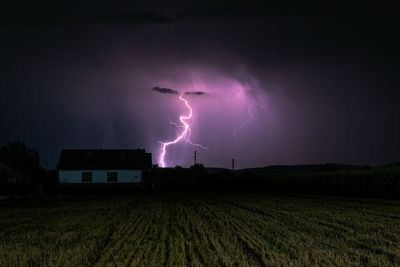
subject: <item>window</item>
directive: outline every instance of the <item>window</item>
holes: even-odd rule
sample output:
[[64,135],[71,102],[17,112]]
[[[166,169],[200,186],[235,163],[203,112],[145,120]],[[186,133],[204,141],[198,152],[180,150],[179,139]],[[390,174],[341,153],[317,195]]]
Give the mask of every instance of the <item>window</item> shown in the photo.
[[118,173],[116,172],[108,172],[107,175],[107,181],[110,182],[117,182],[118,180]]
[[82,182],[92,182],[92,172],[82,172]]

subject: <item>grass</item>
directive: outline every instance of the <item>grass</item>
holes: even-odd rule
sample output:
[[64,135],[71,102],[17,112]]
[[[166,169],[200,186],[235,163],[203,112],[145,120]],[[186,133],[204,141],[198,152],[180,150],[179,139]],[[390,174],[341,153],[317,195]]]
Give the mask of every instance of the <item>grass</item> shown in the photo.
[[7,195],[0,195],[0,201],[3,200],[14,199],[18,199],[22,198],[21,196]]
[[0,266],[55,265],[79,266],[83,265],[156,266],[201,266],[312,265],[364,265],[387,266],[400,264],[400,201],[346,198],[243,194],[192,193],[174,194],[141,194],[130,196],[39,198],[27,200],[0,200]]

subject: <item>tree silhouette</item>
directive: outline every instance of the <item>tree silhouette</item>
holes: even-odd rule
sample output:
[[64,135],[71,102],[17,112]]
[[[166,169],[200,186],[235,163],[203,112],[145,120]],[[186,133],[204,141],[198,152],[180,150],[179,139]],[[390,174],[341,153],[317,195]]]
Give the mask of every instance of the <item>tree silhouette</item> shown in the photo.
[[2,172],[2,180],[6,179],[6,175],[9,182],[23,183],[30,182],[37,182],[42,177],[44,173],[44,169],[40,165],[40,158],[38,153],[36,150],[27,148],[23,142],[11,142],[6,145],[0,147],[0,160]]

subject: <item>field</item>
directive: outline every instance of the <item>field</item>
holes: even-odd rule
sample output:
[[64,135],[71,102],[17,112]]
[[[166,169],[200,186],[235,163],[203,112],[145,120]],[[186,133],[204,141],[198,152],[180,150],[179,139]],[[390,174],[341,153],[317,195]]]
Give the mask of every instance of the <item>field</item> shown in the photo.
[[130,196],[62,197],[8,200],[0,199],[0,266],[55,265],[79,266],[83,265],[154,266],[201,266],[310,265],[372,265],[387,266],[400,264],[400,201],[345,198],[247,194],[187,193],[165,194],[141,194]]

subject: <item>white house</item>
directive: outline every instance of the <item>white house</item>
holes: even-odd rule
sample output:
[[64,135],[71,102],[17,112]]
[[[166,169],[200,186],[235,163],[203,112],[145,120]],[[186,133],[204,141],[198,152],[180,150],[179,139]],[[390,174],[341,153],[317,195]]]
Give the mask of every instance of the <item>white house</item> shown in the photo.
[[68,183],[76,184],[123,183],[138,183],[142,182],[142,172],[151,168],[152,162],[151,153],[146,153],[145,150],[140,149],[132,150],[106,150],[100,149],[98,150],[63,150],[61,154],[57,168],[59,172],[59,183],[63,184]]

